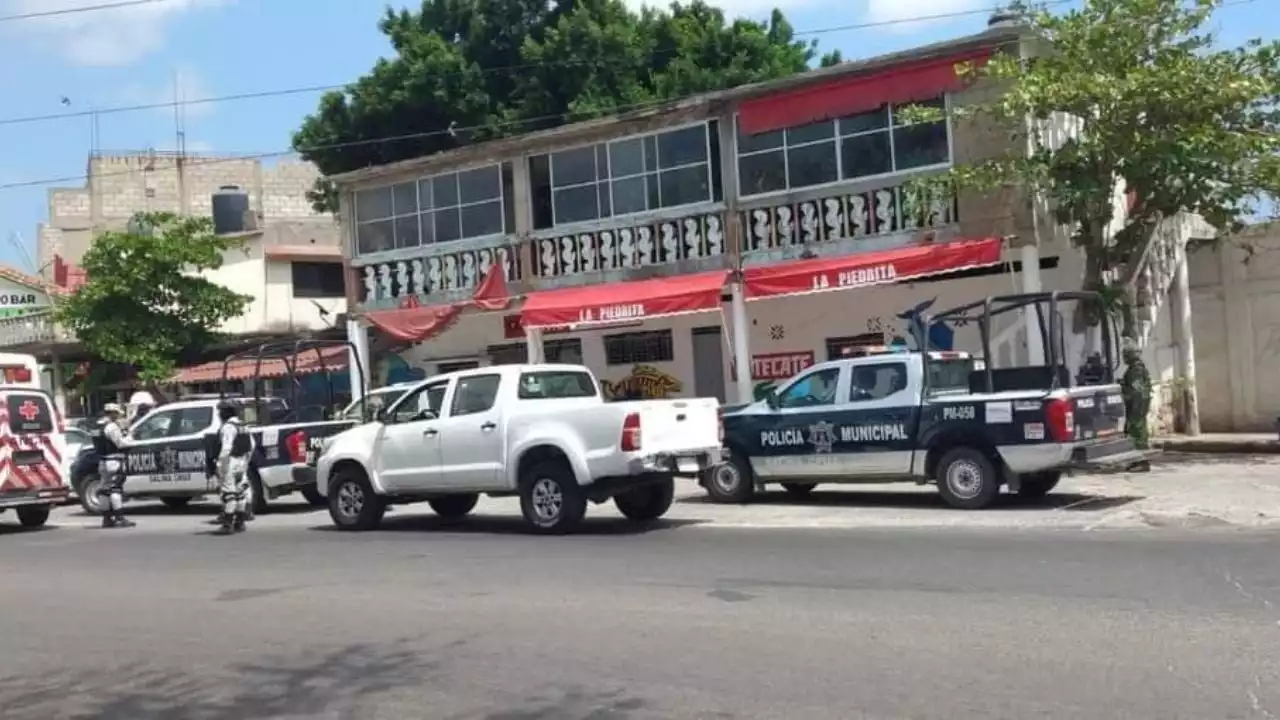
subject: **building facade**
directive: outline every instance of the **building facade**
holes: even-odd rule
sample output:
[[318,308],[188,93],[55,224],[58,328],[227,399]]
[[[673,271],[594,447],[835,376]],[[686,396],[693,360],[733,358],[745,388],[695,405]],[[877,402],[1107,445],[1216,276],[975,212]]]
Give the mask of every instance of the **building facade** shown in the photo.
[[[956,73],[959,63],[981,63],[994,52],[1022,52],[1023,32],[1018,26],[994,26],[981,34],[890,56],[818,70],[787,79],[671,102],[659,107],[338,175],[350,302],[364,320],[349,327],[358,347],[372,327],[399,333],[407,323],[423,330],[402,357],[430,373],[533,358],[586,363],[616,396],[717,396],[727,401],[749,400],[770,383],[855,346],[901,343],[918,314],[995,294],[1079,286],[1082,262],[1030,199],[1014,190],[994,193],[922,194],[911,181],[1010,150],[1010,130],[945,112],[937,122],[906,123],[898,110],[905,105],[932,105],[947,112],[988,98],[994,88],[967,83]],[[995,328],[995,352],[1012,362],[1041,352],[1038,332],[1028,336],[1021,318]],[[511,304],[452,312],[470,300],[490,272],[501,272]],[[933,328],[930,340],[937,347],[977,350],[973,328]]]

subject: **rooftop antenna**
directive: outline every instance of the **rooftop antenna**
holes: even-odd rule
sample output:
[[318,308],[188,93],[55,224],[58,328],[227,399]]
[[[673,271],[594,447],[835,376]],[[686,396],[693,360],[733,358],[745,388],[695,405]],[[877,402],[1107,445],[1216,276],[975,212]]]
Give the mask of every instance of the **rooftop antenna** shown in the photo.
[[185,182],[185,160],[186,156],[185,141],[185,100],[182,87],[180,70],[175,67],[173,75],[174,106],[176,165],[179,208],[179,215],[185,216],[189,214],[188,200]]

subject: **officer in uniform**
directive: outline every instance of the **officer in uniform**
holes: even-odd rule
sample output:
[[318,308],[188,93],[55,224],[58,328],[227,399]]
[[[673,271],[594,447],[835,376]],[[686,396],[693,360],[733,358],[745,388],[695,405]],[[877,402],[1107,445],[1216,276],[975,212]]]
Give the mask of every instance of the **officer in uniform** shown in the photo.
[[109,403],[104,406],[103,415],[98,421],[93,439],[94,448],[99,458],[98,470],[101,481],[97,495],[106,500],[107,508],[103,516],[103,528],[133,527],[137,524],[123,517],[123,486],[126,479],[125,456],[124,449],[131,444],[121,423],[124,411],[117,403]]
[[249,431],[238,416],[238,407],[233,403],[225,401],[218,405],[219,416],[222,422],[217,435],[215,472],[219,482],[219,490],[223,508],[220,518],[220,535],[244,531],[247,518],[247,508],[250,492],[247,472],[254,441]]

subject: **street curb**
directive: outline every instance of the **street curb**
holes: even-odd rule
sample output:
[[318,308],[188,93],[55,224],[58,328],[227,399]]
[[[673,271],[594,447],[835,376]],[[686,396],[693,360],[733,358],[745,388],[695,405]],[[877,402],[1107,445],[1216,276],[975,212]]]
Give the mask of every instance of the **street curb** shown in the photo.
[[1280,441],[1274,440],[1205,440],[1188,438],[1186,439],[1165,439],[1153,441],[1153,446],[1167,452],[1193,453],[1200,454],[1280,454]]

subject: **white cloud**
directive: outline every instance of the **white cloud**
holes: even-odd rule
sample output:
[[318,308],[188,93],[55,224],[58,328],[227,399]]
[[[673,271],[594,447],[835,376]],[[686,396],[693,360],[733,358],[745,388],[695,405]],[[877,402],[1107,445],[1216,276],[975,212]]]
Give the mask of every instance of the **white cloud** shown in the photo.
[[989,0],[867,0],[866,23],[895,23],[891,25],[886,25],[884,29],[894,32],[909,33],[916,32],[926,25],[944,20],[923,20],[916,22],[907,22],[919,18],[925,18],[972,12],[993,7],[997,4]]
[[[87,66],[123,66],[131,64],[164,46],[169,25],[179,16],[193,9],[227,3],[236,0],[168,0],[124,7],[63,14],[18,21],[10,31],[49,48],[76,65]],[[91,6],[96,0],[0,0],[1,15],[49,12]]]

